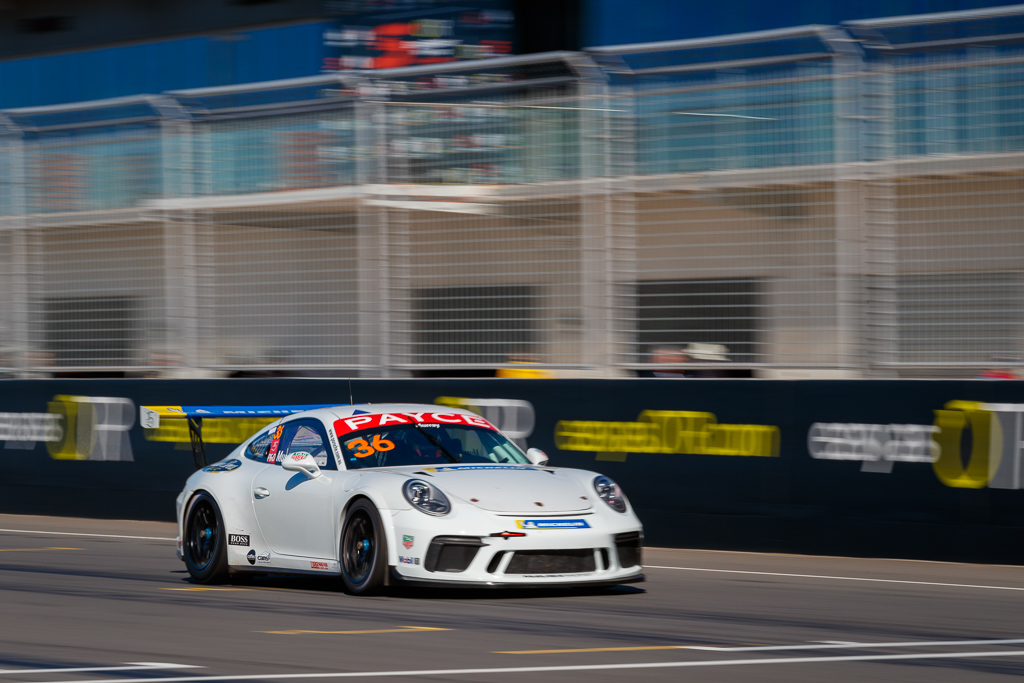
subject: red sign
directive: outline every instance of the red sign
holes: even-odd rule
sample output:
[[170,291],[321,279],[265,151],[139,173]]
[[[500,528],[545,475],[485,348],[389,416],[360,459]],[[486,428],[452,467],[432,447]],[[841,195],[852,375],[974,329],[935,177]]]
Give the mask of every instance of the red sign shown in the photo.
[[385,428],[390,425],[411,424],[432,424],[466,426],[482,427],[497,431],[495,427],[482,417],[470,414],[437,412],[430,412],[410,413],[390,413],[358,415],[337,420],[334,425],[335,431],[339,437],[352,432],[375,428]]
[[311,569],[318,570],[328,570],[329,568],[328,564],[325,562],[311,561],[310,563]]
[[280,425],[277,429],[270,446],[268,453],[268,462],[273,463],[279,447],[280,439],[282,435],[284,426]]

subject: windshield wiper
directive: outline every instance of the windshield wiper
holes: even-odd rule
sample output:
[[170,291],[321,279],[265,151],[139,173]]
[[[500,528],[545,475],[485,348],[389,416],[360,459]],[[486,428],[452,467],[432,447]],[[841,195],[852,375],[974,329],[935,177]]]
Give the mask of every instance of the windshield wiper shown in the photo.
[[414,422],[413,424],[415,428],[427,438],[429,442],[437,448],[453,463],[460,463],[461,460],[448,451],[442,444],[439,439],[422,428],[419,424]]

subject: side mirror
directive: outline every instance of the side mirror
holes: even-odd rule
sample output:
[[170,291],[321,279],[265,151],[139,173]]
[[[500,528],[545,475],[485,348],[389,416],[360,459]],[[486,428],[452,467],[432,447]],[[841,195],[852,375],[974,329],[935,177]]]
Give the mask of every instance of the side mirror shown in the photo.
[[526,453],[528,459],[533,465],[542,466],[547,465],[549,459],[546,453],[539,449],[535,448],[529,448]]
[[285,470],[303,472],[308,478],[313,479],[321,475],[321,470],[313,458],[308,452],[295,452],[287,455],[281,462],[281,467]]

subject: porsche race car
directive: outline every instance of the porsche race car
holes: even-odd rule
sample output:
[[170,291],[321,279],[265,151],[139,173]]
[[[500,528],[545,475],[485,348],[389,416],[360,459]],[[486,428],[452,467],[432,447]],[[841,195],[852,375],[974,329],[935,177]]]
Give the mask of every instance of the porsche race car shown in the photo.
[[644,580],[641,566],[642,526],[621,489],[609,478],[594,472],[547,466],[547,455],[536,449],[522,450],[483,417],[462,409],[412,403],[332,406],[142,406],[141,425],[153,428],[166,418],[188,419],[198,465],[206,465],[200,425],[204,417],[280,415],[220,462],[203,467],[190,476],[177,500],[178,552],[195,582],[215,584],[252,573],[339,575],[350,594],[369,594],[395,584],[485,586],[611,585]]

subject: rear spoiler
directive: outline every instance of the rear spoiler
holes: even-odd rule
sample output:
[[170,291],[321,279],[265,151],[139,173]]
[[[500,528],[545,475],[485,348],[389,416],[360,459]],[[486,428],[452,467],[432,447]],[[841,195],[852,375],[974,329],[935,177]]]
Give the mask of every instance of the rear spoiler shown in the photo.
[[208,417],[213,418],[278,417],[321,408],[337,407],[342,404],[308,404],[304,405],[223,406],[140,406],[140,425],[147,429],[155,429],[160,427],[161,418],[172,419],[187,419],[194,460],[198,470],[208,464],[202,437],[202,419]]

